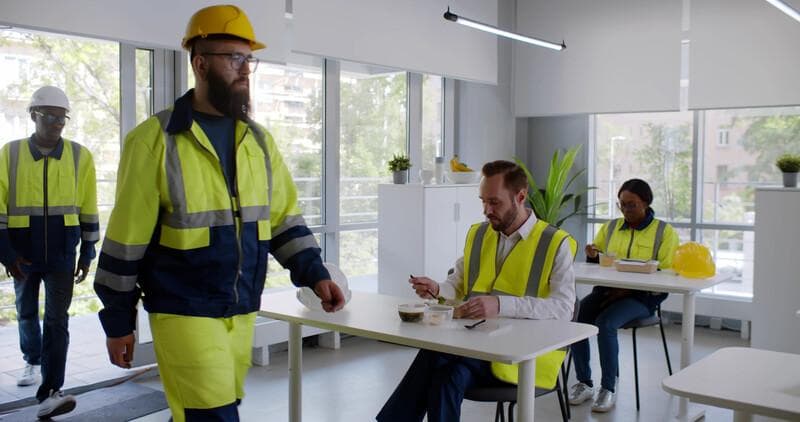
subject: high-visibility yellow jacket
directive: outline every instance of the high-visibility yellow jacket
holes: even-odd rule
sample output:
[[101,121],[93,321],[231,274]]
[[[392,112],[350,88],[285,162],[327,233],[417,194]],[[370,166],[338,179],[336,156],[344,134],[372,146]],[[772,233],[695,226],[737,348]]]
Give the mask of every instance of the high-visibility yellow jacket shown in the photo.
[[[678,234],[670,224],[655,218],[653,210],[648,210],[646,218],[639,227],[634,229],[627,224],[623,218],[614,219],[602,225],[593,242],[602,253],[613,252],[617,258],[626,258],[644,260],[658,260],[660,269],[670,268],[674,253],[679,244]],[[632,293],[633,297],[643,303],[651,310],[655,310],[657,306],[667,298],[668,294],[636,290]],[[597,286],[592,290],[598,292],[611,289],[603,286]]]
[[300,214],[295,187],[288,170],[270,134],[252,121],[235,121],[235,192],[230,191],[216,150],[192,115],[191,91],[177,100],[173,109],[160,112],[136,127],[127,135],[119,166],[116,200],[101,251],[95,289],[104,305],[100,318],[107,335],[115,338],[131,333],[134,327],[135,306],[142,292],[145,309],[150,312],[209,317],[226,317],[257,311],[266,278],[268,252],[291,271],[292,280],[296,285],[311,286],[330,276],[322,264],[319,246]]
[[[473,225],[468,232],[464,252],[464,290],[468,297],[475,293],[484,294],[514,296],[518,297],[527,296],[543,298],[550,295],[550,277],[558,250],[563,242],[567,241],[574,257],[578,245],[569,234],[538,219],[530,234],[524,239],[519,240],[504,261],[501,268],[497,269],[495,261],[497,253],[498,233],[490,228],[488,221]],[[551,388],[555,385],[558,372],[566,352],[561,350],[555,350],[536,359],[536,375],[535,384],[541,388]],[[492,361],[491,368],[496,378],[506,382],[516,384],[518,380],[517,364],[511,365]]]
[[91,153],[79,144],[62,138],[46,157],[36,148],[33,137],[9,142],[0,149],[0,260],[8,268],[19,256],[31,262],[27,270],[40,272],[59,271],[74,271],[76,260],[76,248],[80,242],[79,264],[88,265],[95,256],[94,246],[99,238],[99,226],[96,193],[95,169]]

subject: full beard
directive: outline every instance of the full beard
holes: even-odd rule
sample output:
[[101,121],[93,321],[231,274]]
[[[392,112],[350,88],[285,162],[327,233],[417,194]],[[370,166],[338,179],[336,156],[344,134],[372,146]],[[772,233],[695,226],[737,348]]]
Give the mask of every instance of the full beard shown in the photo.
[[220,75],[210,70],[207,77],[209,89],[208,94],[209,100],[216,110],[226,116],[239,120],[247,120],[249,115],[250,106],[249,85],[239,86],[239,83],[248,79],[242,78],[235,80],[228,86]]
[[516,218],[519,211],[518,207],[514,203],[513,207],[504,214],[497,220],[490,218],[489,221],[492,227],[496,231],[501,232],[505,232],[514,222]]

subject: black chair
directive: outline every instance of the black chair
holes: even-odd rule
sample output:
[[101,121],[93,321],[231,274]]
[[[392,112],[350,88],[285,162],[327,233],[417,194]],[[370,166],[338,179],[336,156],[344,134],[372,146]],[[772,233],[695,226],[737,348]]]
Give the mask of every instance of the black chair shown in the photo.
[[[488,387],[479,387],[468,389],[465,393],[465,399],[480,402],[496,402],[495,422],[505,422],[505,403],[509,403],[507,412],[508,416],[508,422],[514,422],[513,410],[517,400],[517,385],[511,384]],[[556,383],[554,387],[550,389],[535,388],[534,398],[536,398],[553,392],[557,393],[563,422],[567,422],[571,416],[569,405],[566,400],[567,396],[567,391],[568,369],[564,368],[571,358],[571,348],[568,346],[561,350],[566,350],[566,356],[560,367],[559,376],[557,376]],[[580,301],[576,297],[576,302],[574,307],[572,321],[576,321],[579,313],[580,305]]]
[[632,337],[634,361],[635,389],[636,397],[636,404],[637,412],[640,408],[639,388],[638,377],[638,366],[637,353],[636,330],[638,329],[658,325],[660,329],[661,337],[665,355],[669,375],[672,375],[672,371],[667,344],[662,321],[660,305],[659,305],[654,314],[644,318],[634,320],[629,322],[622,327],[622,329],[632,329]]

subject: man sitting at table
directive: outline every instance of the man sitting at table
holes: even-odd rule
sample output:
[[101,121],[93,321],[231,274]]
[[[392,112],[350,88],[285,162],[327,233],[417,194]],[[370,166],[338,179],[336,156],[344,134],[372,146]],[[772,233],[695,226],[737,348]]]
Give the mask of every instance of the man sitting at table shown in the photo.
[[[530,209],[525,207],[528,189],[527,177],[523,169],[510,161],[494,161],[483,165],[480,196],[487,221],[473,225],[467,235],[463,256],[456,261],[454,270],[441,285],[428,277],[412,277],[409,282],[420,297],[429,298],[433,295],[467,300],[455,310],[456,317],[465,318],[514,318],[571,320],[575,301],[574,275],[572,265],[577,245],[569,234],[536,218]],[[460,407],[466,390],[472,387],[517,384],[517,366],[424,350],[420,350],[408,371],[377,417],[378,421],[422,421],[426,413],[429,422],[460,420]],[[536,387],[550,388],[554,386],[565,352],[554,351],[536,359]]]

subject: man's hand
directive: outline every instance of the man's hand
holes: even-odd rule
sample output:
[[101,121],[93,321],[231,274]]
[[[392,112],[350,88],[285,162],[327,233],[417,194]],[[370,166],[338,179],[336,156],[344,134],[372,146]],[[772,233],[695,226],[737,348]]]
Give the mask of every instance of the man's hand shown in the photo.
[[135,338],[133,334],[130,334],[125,336],[113,338],[109,337],[107,339],[107,347],[109,358],[111,363],[122,368],[128,369],[132,367],[130,363],[133,359]]
[[411,276],[408,281],[412,286],[418,296],[424,299],[427,298],[433,299],[437,299],[439,292],[439,284],[435,281],[427,277],[415,277]]
[[496,317],[499,313],[499,298],[496,296],[478,296],[472,298],[454,310],[454,317],[470,319],[489,318]]
[[314,292],[321,300],[323,309],[327,312],[335,312],[343,308],[345,304],[345,300],[343,292],[335,282],[329,279],[319,281],[314,288]]
[[585,252],[587,256],[588,257],[593,259],[597,257],[598,255],[599,249],[593,244],[587,244],[585,248]]
[[89,269],[89,265],[87,264],[78,264],[74,275],[75,277],[75,282],[76,284],[80,283],[85,280],[88,274]]
[[6,268],[6,274],[11,277],[17,280],[22,281],[27,281],[27,273],[23,269],[23,265],[30,265],[31,262],[22,257],[17,257],[15,261],[11,265],[11,266]]

